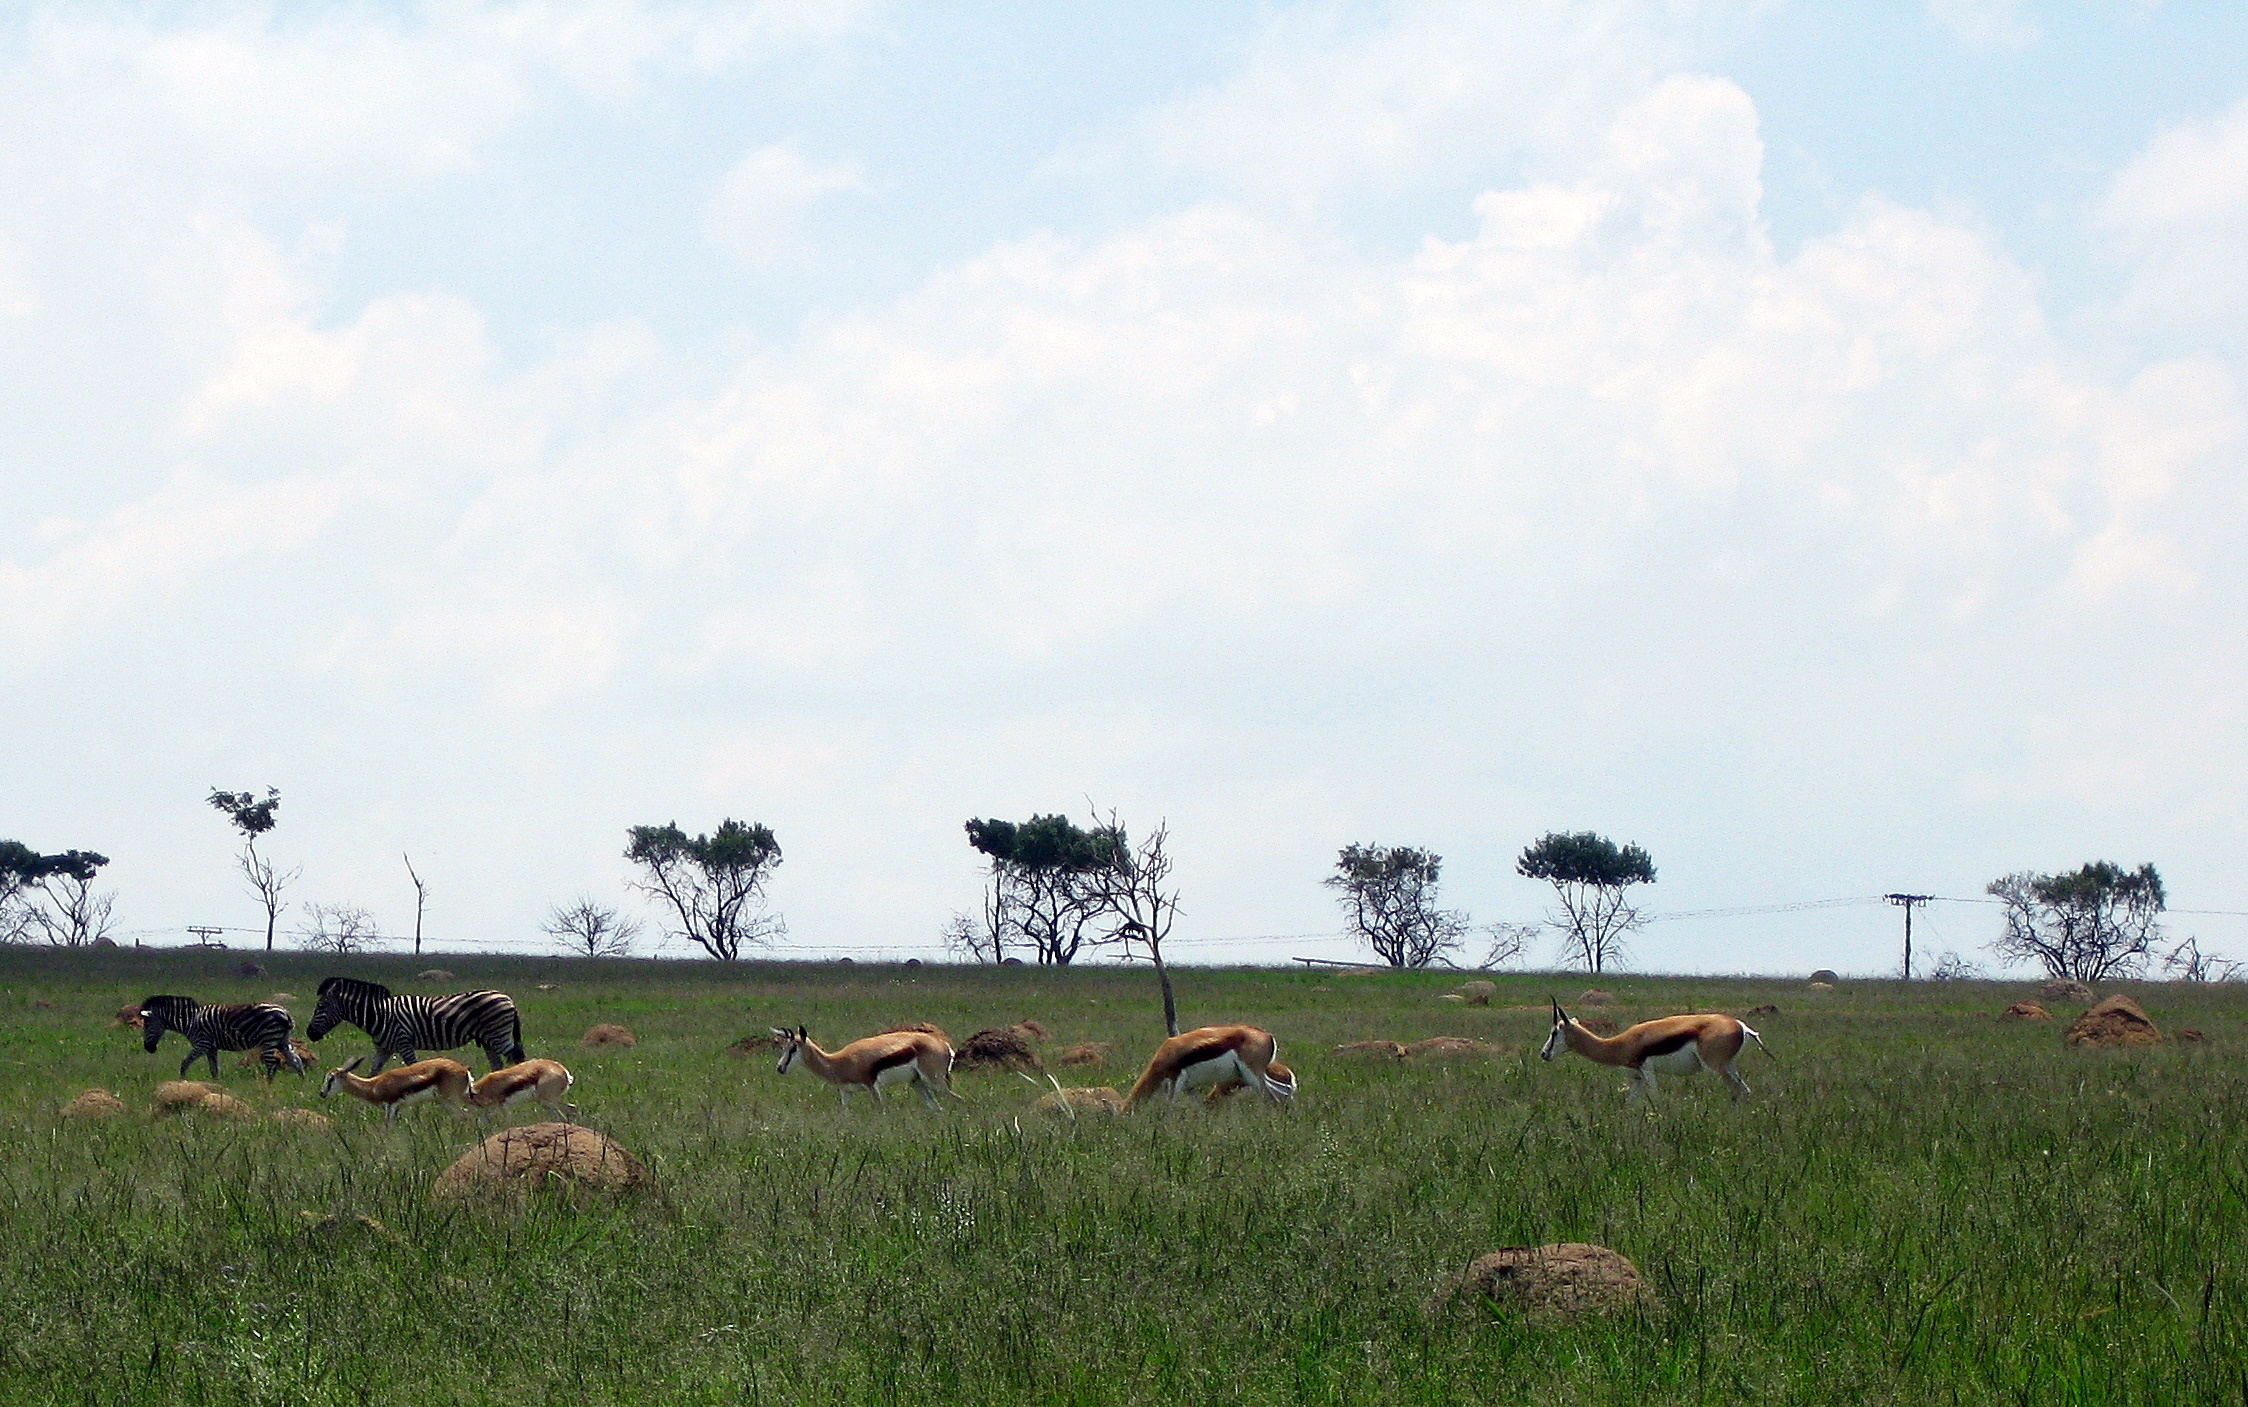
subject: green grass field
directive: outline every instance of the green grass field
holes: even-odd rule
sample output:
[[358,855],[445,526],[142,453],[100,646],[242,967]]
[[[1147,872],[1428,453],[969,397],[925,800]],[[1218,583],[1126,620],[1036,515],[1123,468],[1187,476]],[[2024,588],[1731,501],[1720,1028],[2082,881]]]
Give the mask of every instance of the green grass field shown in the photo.
[[[726,1050],[742,1034],[802,1021],[829,1047],[890,1024],[932,1019],[956,1035],[1034,1016],[1062,1042],[1115,1041],[1121,1058],[1097,1079],[1127,1084],[1162,1028],[1145,971],[611,963],[461,957],[345,960],[404,989],[432,963],[518,997],[531,1050],[571,1066],[582,1116],[649,1162],[662,1191],[618,1202],[545,1196],[508,1211],[439,1206],[429,1185],[481,1132],[440,1108],[414,1108],[388,1129],[376,1109],[338,1099],[334,1132],[141,1115],[187,1050],[176,1035],[153,1057],[109,1018],[119,1005],[162,990],[233,1002],[293,991],[300,1029],[329,960],[285,953],[257,980],[230,975],[242,952],[61,953],[0,950],[0,1403],[1491,1403],[2248,1403],[2248,988],[2132,985],[2163,1029],[2199,1026],[2209,1043],[2132,1053],[2072,1051],[2047,1027],[1995,1021],[2022,986],[1855,984],[1824,994],[1784,981],[1616,978],[1625,1018],[1777,1003],[1758,1024],[1779,1061],[1744,1060],[1757,1100],[1734,1106],[1712,1077],[1670,1083],[1654,1111],[1626,1107],[1619,1072],[1535,1055],[1547,1018],[1519,1007],[1584,989],[1584,978],[1504,977],[1490,1010],[1441,1002],[1458,976],[1188,970],[1179,974],[1184,1024],[1245,1020],[1273,1029],[1303,1089],[1295,1107],[1182,1108],[1072,1124],[1029,1115],[1037,1090],[1011,1075],[961,1076],[966,1106],[840,1109],[831,1087]],[[1635,1259],[1666,1303],[1655,1317],[1551,1328],[1488,1309],[1426,1314],[1429,1293],[1485,1249],[1560,1240],[1598,1241]],[[1347,1039],[1482,1036],[1506,1053],[1448,1067],[1357,1063],[1327,1053]],[[223,1056],[226,1086],[258,1107],[317,1104],[318,1075],[271,1088]],[[136,1112],[90,1125],[59,1120],[61,1103],[97,1085],[119,1093]],[[395,1234],[321,1239],[303,1214],[367,1214]],[[630,1026],[637,1048],[581,1050],[577,1036],[602,1020]],[[369,1048],[348,1028],[318,1048],[323,1067]]]

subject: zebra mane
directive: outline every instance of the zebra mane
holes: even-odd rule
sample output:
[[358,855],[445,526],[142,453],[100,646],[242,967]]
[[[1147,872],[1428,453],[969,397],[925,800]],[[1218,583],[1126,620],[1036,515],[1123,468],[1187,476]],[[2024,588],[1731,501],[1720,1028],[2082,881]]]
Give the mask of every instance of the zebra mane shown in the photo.
[[173,1013],[182,1014],[191,1013],[200,1007],[201,1003],[195,998],[178,995],[155,995],[145,999],[139,1006],[139,1010],[163,1009],[167,1014],[167,1019],[175,1019]]
[[358,999],[375,1002],[387,1001],[392,995],[391,990],[383,984],[349,977],[332,976],[322,980],[317,990],[317,995],[323,997],[333,994],[342,999]]

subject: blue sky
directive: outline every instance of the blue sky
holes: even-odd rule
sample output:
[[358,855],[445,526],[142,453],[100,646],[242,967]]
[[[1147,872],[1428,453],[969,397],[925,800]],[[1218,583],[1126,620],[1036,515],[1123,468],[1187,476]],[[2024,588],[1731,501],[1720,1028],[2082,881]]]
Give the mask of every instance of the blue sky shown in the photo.
[[[305,869],[295,896],[411,923],[410,850],[447,943],[529,945],[548,906],[581,892],[624,904],[626,825],[765,820],[788,852],[774,894],[801,951],[924,952],[978,887],[962,819],[1101,805],[1173,828],[1197,956],[1339,955],[1336,921],[1320,879],[1344,843],[1425,844],[1447,855],[1448,897],[1483,921],[1534,920],[1544,905],[1510,858],[1545,829],[1593,828],[1647,845],[1662,871],[1648,907],[1673,913],[1914,890],[1972,897],[1995,875],[2104,858],[2161,865],[2181,909],[2248,909],[2240,820],[2242,321],[2248,314],[2248,20],[2236,6],[2114,3],[1003,6],[553,4],[18,8],[0,36],[0,647],[10,733],[1,836],[110,853],[120,930],[163,942],[189,924],[250,922],[209,787],[282,789],[276,855]],[[1670,970],[1880,970],[1894,960],[1895,912],[1872,906],[1651,925],[1638,961]],[[1986,942],[1989,913],[1963,904],[1928,915],[1937,949]],[[2202,914],[2172,925],[2248,957],[2248,920]]]

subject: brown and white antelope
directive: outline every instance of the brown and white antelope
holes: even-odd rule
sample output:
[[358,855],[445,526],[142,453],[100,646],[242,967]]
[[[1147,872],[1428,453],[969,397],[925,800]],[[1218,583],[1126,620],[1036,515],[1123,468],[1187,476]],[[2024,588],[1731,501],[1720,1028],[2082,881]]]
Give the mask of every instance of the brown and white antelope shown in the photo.
[[[1289,1067],[1276,1059],[1266,1065],[1267,1091],[1272,1097],[1283,1102],[1292,1100],[1296,1092],[1296,1078]],[[1223,1084],[1211,1086],[1205,1097],[1205,1105],[1215,1105],[1243,1092],[1251,1087],[1244,1080],[1236,1078]]]
[[1735,1064],[1750,1039],[1764,1050],[1760,1035],[1737,1018],[1718,1013],[1669,1016],[1639,1023],[1612,1037],[1599,1036],[1569,1016],[1554,1000],[1554,1024],[1540,1056],[1549,1062],[1564,1047],[1600,1064],[1629,1068],[1635,1077],[1629,1093],[1632,1100],[1656,1095],[1656,1072],[1684,1075],[1706,1068],[1720,1074],[1731,1087],[1736,1101],[1751,1094]]
[[334,1094],[339,1088],[359,1099],[384,1108],[386,1121],[395,1118],[401,1106],[432,1099],[465,1114],[472,1075],[460,1062],[438,1057],[398,1067],[366,1079],[353,1073],[366,1057],[360,1056],[328,1074],[319,1093],[324,1100]]
[[794,1031],[772,1028],[782,1047],[776,1073],[786,1076],[799,1064],[836,1086],[846,1108],[852,1090],[870,1091],[878,1107],[882,1106],[884,1086],[906,1085],[914,1088],[931,1110],[941,1110],[938,1093],[960,1097],[951,1087],[950,1074],[954,1049],[943,1035],[917,1030],[887,1032],[854,1041],[832,1053],[820,1049],[801,1025]]
[[1173,1103],[1188,1092],[1238,1084],[1263,1093],[1277,1102],[1293,1097],[1294,1079],[1285,1066],[1278,1067],[1289,1077],[1284,1081],[1271,1075],[1278,1046],[1270,1032],[1247,1024],[1198,1028],[1167,1039],[1157,1049],[1125,1101],[1128,1108],[1165,1092]]
[[575,1119],[577,1107],[564,1099],[574,1083],[573,1075],[558,1061],[542,1058],[525,1061],[488,1073],[474,1081],[467,1094],[468,1105],[483,1110],[499,1109],[526,1100],[532,1100],[544,1106],[549,1113],[565,1119]]

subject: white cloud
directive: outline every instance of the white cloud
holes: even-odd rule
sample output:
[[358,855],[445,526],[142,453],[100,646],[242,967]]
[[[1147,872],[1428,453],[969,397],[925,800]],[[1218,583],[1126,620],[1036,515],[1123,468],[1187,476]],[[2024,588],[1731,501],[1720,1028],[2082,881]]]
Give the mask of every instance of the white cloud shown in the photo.
[[803,158],[792,142],[779,142],[751,151],[729,168],[706,212],[705,229],[710,239],[751,264],[771,264],[794,250],[798,223],[805,211],[828,196],[856,188],[861,183],[856,167],[842,163],[816,163]]
[[1926,0],[1930,16],[1966,46],[1980,49],[2019,48],[2035,42],[2039,36],[2038,26],[2026,15],[2023,0]]
[[2097,216],[2131,266],[2131,285],[2122,312],[2146,326],[2207,330],[2234,327],[2248,312],[2248,261],[2239,256],[2248,243],[2248,98],[2210,119],[2180,124],[2162,133],[2110,183]]

